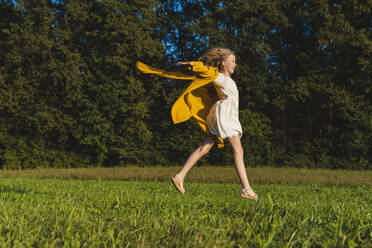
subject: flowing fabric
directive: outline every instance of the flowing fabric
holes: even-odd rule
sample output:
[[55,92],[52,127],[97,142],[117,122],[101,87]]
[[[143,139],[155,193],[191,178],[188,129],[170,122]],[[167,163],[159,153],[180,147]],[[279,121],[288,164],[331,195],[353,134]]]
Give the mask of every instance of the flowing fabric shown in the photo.
[[[172,106],[171,114],[173,122],[176,124],[183,122],[193,117],[200,127],[204,138],[208,137],[210,134],[208,127],[207,118],[211,108],[218,100],[217,94],[212,82],[216,79],[219,74],[218,69],[214,67],[205,66],[202,62],[198,61],[193,62],[192,70],[195,75],[187,75],[175,72],[169,72],[151,67],[139,61],[137,63],[137,68],[143,72],[157,75],[168,78],[188,80],[193,80],[192,82]],[[224,146],[223,139],[218,136],[218,147],[221,148]]]

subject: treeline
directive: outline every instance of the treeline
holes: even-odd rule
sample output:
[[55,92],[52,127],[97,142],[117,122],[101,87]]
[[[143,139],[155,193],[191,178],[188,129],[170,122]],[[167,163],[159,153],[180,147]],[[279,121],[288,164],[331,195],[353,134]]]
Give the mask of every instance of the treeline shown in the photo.
[[[318,0],[314,1],[284,0],[273,1],[263,0],[187,0],[88,0],[76,1],[26,0],[12,1],[0,0],[0,168],[64,167],[134,165],[168,165],[183,164],[189,153],[199,145],[199,129],[193,120],[173,126],[170,116],[171,105],[187,86],[188,82],[161,78],[142,74],[135,69],[135,62],[139,60],[156,67],[173,71],[181,69],[174,64],[179,60],[195,60],[207,49],[217,46],[231,48],[237,55],[237,68],[233,78],[237,83],[240,94],[240,118],[244,132],[242,140],[247,164],[252,167],[260,165],[365,169],[372,169],[372,0]],[[231,149],[227,146],[223,149],[214,148],[199,164],[233,165]]]

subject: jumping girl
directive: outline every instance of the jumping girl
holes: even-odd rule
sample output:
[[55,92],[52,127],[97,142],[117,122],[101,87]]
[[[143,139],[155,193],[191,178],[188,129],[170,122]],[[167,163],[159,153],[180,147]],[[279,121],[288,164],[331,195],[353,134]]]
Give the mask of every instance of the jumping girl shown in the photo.
[[204,138],[201,144],[188,158],[180,172],[170,179],[181,194],[185,193],[183,183],[187,173],[201,157],[208,153],[216,141],[219,148],[223,147],[223,139],[227,139],[232,146],[236,171],[242,184],[241,197],[255,200],[259,199],[257,195],[251,188],[249,183],[243,158],[243,150],[240,139],[242,135],[242,129],[239,120],[239,115],[238,111],[239,103],[239,95],[237,87],[234,81],[229,75],[233,74],[236,66],[234,53],[230,50],[222,48],[213,48],[205,53],[198,61],[179,62],[180,65],[187,66],[194,72],[194,76],[168,72],[150,67],[140,62],[136,65],[142,72],[156,74],[164,77],[180,79],[194,80],[172,107],[172,118],[174,123],[179,123],[187,120],[192,117],[197,121],[204,134]]

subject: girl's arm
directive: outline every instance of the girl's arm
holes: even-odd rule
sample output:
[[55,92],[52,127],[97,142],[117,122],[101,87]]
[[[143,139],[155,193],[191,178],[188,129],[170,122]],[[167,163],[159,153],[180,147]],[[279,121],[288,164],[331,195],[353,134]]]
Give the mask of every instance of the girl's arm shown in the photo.
[[187,61],[185,62],[178,62],[178,64],[186,66],[191,68],[192,71],[201,77],[206,78],[216,78],[219,73],[218,72],[217,68],[208,66],[206,66],[200,61]]
[[193,66],[193,62],[192,61],[188,61],[186,62],[178,62],[178,64],[182,65],[191,66],[192,67]]

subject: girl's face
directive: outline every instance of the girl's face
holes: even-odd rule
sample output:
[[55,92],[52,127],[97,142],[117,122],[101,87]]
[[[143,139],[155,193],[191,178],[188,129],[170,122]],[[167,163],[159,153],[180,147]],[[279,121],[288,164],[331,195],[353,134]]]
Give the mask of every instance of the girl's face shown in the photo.
[[229,75],[234,73],[234,70],[236,66],[235,60],[235,56],[232,54],[230,54],[222,63],[223,68],[222,73],[227,74]]

